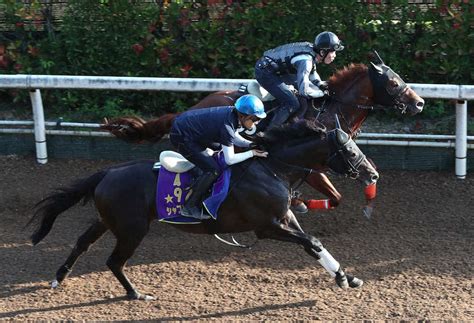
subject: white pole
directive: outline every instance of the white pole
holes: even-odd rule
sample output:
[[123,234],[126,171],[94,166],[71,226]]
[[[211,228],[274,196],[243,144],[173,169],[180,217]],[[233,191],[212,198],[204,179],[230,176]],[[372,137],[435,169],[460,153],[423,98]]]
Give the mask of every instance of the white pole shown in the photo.
[[455,165],[455,170],[456,176],[460,179],[465,179],[466,175],[467,141],[467,101],[463,100],[458,100],[456,104],[456,139],[455,154],[456,158]]
[[30,97],[32,104],[34,125],[34,129],[36,148],[36,156],[38,164],[46,164],[48,160],[47,155],[46,137],[46,133],[44,115],[42,100],[40,90],[36,89],[30,91]]

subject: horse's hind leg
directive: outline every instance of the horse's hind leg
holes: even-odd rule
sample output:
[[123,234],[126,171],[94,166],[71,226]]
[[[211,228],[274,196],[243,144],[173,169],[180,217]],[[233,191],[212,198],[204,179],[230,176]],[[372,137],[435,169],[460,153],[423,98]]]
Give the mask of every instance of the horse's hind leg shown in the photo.
[[117,243],[111,255],[107,261],[107,265],[125,289],[127,293],[127,297],[130,299],[149,300],[154,300],[152,296],[142,294],[137,291],[125,274],[123,270],[127,261],[133,254],[136,249],[137,248],[148,231],[148,226],[139,231],[133,228],[129,228],[129,232],[134,232],[134,236],[128,235],[121,236],[117,235]]
[[52,282],[52,287],[55,288],[64,281],[71,272],[74,265],[78,259],[83,253],[87,252],[91,245],[97,241],[108,229],[101,221],[97,220],[94,224],[92,224],[84,234],[80,236],[76,244],[71,253],[64,264],[57,270],[56,275],[56,280]]

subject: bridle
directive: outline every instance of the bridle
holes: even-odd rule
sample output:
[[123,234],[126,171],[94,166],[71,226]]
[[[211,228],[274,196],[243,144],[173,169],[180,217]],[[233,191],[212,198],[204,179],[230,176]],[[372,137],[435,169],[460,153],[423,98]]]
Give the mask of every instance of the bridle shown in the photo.
[[[406,113],[407,106],[400,99],[408,90],[408,86],[400,77],[400,76],[384,63],[382,59],[375,49],[373,53],[377,58],[379,62],[377,65],[371,62],[369,68],[369,77],[372,83],[374,90],[375,101],[382,106],[395,106],[402,114]],[[389,80],[395,80],[399,84],[395,87],[390,87]]]
[[[337,113],[347,126],[349,132],[352,138],[353,134],[350,125],[341,109],[341,106],[348,106],[363,110],[386,109],[384,108],[394,107],[399,110],[402,114],[406,113],[407,105],[401,101],[401,97],[408,91],[409,87],[396,73],[384,64],[378,65],[372,63],[368,68],[369,77],[373,88],[374,98],[374,104],[363,104],[356,102],[347,102],[333,93],[328,99],[324,100],[321,109],[319,109],[316,119],[325,111],[329,101],[333,101],[339,103],[337,109]],[[362,73],[350,83],[346,88],[351,88],[363,75]],[[391,87],[389,82],[392,79],[398,83],[398,87]],[[368,97],[361,97],[361,99],[368,100]]]
[[[366,156],[362,152],[348,134],[339,129],[334,129],[328,133],[328,140],[330,147],[330,155],[327,164],[333,171],[339,174],[342,174],[352,179],[356,179],[360,176],[359,168]],[[345,142],[341,142],[339,138],[344,138]],[[344,172],[340,170],[344,168]],[[343,167],[340,167],[341,163]]]
[[[366,157],[346,132],[339,128],[337,128],[327,133],[327,139],[329,147],[329,156],[326,163],[332,172],[339,175],[343,175],[352,179],[357,179],[360,174],[359,168],[363,161]],[[271,158],[271,160],[283,166],[305,174],[304,179],[313,173],[322,173],[327,171],[325,170],[318,170],[291,164],[284,161],[278,158]],[[278,177],[275,172],[271,170],[265,165],[266,168],[272,173],[274,177]]]

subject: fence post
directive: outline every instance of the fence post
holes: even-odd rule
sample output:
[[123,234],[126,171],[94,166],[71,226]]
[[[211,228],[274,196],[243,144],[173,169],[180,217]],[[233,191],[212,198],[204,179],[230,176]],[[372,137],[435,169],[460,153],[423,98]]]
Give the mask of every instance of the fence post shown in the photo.
[[455,163],[455,171],[457,178],[462,179],[466,179],[467,145],[467,100],[458,100],[456,104],[456,133],[455,154],[456,158]]
[[33,115],[34,125],[34,130],[36,149],[36,159],[39,164],[46,164],[48,161],[47,154],[46,137],[46,133],[44,115],[42,100],[40,90],[36,89],[37,90],[30,90],[30,97],[32,104]]

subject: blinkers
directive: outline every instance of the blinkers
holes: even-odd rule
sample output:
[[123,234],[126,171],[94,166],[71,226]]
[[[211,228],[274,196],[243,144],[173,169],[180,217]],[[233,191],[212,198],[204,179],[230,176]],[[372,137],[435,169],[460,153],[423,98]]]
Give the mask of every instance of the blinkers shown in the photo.
[[389,67],[384,64],[375,64],[371,62],[369,66],[369,76],[373,87],[375,103],[385,106],[395,106],[404,112],[406,105],[400,102],[400,98],[408,88],[407,84],[402,80],[400,76]]
[[330,147],[330,155],[327,163],[330,169],[339,174],[342,174],[356,180],[359,175],[359,171],[358,169],[365,157],[365,156],[356,144],[347,133],[340,129],[336,128],[328,133],[328,140]]

